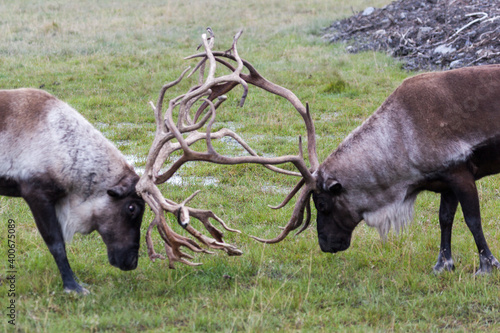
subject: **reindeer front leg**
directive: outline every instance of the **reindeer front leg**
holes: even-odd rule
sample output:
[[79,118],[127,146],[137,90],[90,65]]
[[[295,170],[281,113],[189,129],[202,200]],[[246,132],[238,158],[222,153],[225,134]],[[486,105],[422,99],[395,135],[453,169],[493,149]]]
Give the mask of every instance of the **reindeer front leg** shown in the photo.
[[480,211],[479,199],[474,177],[467,169],[455,175],[450,184],[453,191],[461,205],[465,221],[473,236],[479,253],[480,263],[480,267],[476,274],[492,273],[493,267],[500,269],[500,263],[492,254],[488,246],[482,229]]
[[438,274],[444,270],[451,271],[455,268],[451,252],[451,241],[453,221],[458,205],[458,200],[456,196],[453,192],[449,191],[441,194],[441,199],[439,213],[439,219],[441,231],[441,241],[440,250],[436,264],[433,269]]
[[49,192],[45,188],[52,188],[49,186],[37,186],[38,182],[33,180],[28,184],[21,184],[21,192],[22,196],[29,206],[33,214],[37,226],[46,244],[54,258],[61,275],[63,282],[64,291],[69,292],[75,292],[88,295],[89,291],[81,286],[76,282],[74,274],[68,262],[62,231],[55,212],[54,199],[57,191],[55,190]]

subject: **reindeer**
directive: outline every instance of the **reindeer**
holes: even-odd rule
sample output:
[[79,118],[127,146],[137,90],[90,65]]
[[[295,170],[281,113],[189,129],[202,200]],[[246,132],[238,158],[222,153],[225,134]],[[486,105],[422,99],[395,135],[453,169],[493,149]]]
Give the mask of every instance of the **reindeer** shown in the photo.
[[[202,36],[205,52],[187,58],[202,58],[191,74],[200,70],[200,83],[186,93],[171,100],[164,116],[162,106],[165,91],[183,78],[186,70],[177,81],[164,85],[154,109],[157,121],[157,135],[148,157],[147,171],[138,184],[138,191],[155,209],[156,217],[149,227],[164,225],[163,211],[176,213],[182,226],[206,245],[231,252],[231,246],[222,242],[222,234],[214,232],[213,226],[203,223],[217,240],[205,241],[189,224],[189,216],[195,212],[182,204],[169,207],[155,186],[165,181],[187,161],[208,161],[221,164],[254,163],[262,164],[275,171],[300,176],[301,180],[281,204],[273,208],[282,208],[300,191],[290,219],[279,235],[272,239],[252,238],[265,243],[279,243],[292,231],[302,226],[297,234],[306,229],[311,221],[310,199],[312,195],[317,212],[317,225],[319,245],[323,252],[336,252],[345,250],[350,246],[353,229],[363,220],[370,226],[377,228],[383,239],[393,226],[398,232],[412,219],[414,202],[419,193],[426,190],[442,194],[439,215],[441,230],[441,245],[434,271],[453,270],[454,264],[451,253],[451,233],[455,212],[460,202],[467,224],[473,235],[479,252],[480,262],[478,273],[488,273],[500,265],[489,249],[482,231],[476,180],[500,172],[500,65],[493,65],[459,69],[447,72],[421,74],[407,80],[389,96],[376,112],[354,131],[320,165],[316,153],[314,125],[309,111],[292,92],[265,79],[253,66],[238,55],[236,44],[241,33],[237,34],[230,49],[223,52],[212,51],[215,36],[211,30]],[[307,135],[309,167],[305,164],[299,137],[299,154],[270,158],[259,157],[237,134],[225,129],[213,134],[211,128],[218,108],[227,92],[240,84],[244,89],[241,106],[248,92],[248,83],[287,99],[301,115],[306,125]],[[171,263],[177,261],[193,264],[183,258],[190,257],[180,251],[181,245],[200,252],[200,247],[170,231],[160,231],[166,243],[167,254]],[[226,135],[233,137],[249,152],[250,156],[227,157],[217,154],[210,141]],[[159,171],[171,152],[183,149],[183,155],[164,174]],[[199,140],[206,140],[207,152],[194,152],[189,146]],[[217,62],[233,72],[218,78],[214,76]],[[300,173],[289,172],[273,165],[293,162]],[[153,251],[148,230],[148,249],[151,258],[161,257]],[[192,118],[190,110],[197,101],[203,102]],[[178,106],[179,110],[177,125],[173,119],[173,111]],[[209,63],[207,78],[203,82],[205,66]],[[207,124],[205,133],[197,132]],[[181,134],[192,132],[186,139]],[[245,67],[249,74],[241,72]],[[234,67],[229,61],[237,62]]]
[[[319,244],[322,251],[335,253],[349,248],[353,230],[363,220],[370,226],[376,228],[384,239],[392,226],[398,231],[412,219],[414,202],[418,194],[425,190],[441,193],[439,216],[441,231],[441,244],[437,262],[433,269],[436,272],[455,269],[451,253],[451,233],[455,213],[460,202],[466,223],[472,233],[478,249],[480,261],[479,274],[492,272],[493,267],[500,268],[500,264],[489,249],[482,230],[478,194],[475,181],[483,177],[500,172],[500,65],[485,66],[459,69],[447,72],[422,74],[408,79],[390,95],[380,108],[359,127],[353,131],[323,163],[304,176],[306,186],[296,208],[300,211],[311,193],[317,210],[317,225]],[[301,223],[300,219],[292,218],[282,233],[273,240],[260,240],[269,243],[278,242]]]
[[88,234],[96,229],[107,246],[109,263],[123,270],[131,270],[137,267],[140,242],[140,229],[145,202],[136,193],[135,186],[139,177],[117,148],[75,110],[65,103],[44,91],[32,89],[16,89],[12,90],[0,90],[0,195],[22,197],[27,203],[33,214],[37,227],[55,260],[63,281],[65,292],[89,293],[76,280],[67,258],[65,244],[70,241],[75,233]]

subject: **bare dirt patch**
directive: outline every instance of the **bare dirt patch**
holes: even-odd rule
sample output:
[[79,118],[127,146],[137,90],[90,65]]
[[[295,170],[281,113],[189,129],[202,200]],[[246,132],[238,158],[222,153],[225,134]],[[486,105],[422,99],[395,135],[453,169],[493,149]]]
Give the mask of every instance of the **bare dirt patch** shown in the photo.
[[403,67],[408,70],[429,69],[448,69],[476,65],[500,63],[500,5],[498,0],[397,0],[382,8],[368,7],[363,11],[345,19],[335,22],[324,31],[324,37],[331,42],[341,41],[347,43],[347,50],[354,53],[369,50],[381,51],[385,50],[395,57],[403,59],[404,63]]

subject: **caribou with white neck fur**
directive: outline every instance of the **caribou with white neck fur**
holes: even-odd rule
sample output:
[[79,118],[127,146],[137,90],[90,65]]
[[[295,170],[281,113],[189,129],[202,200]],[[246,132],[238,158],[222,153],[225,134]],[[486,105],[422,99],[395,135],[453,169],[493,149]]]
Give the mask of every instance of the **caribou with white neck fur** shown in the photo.
[[[278,208],[284,207],[303,186],[290,220],[279,235],[273,239],[253,238],[266,243],[275,243],[284,239],[289,233],[302,225],[306,213],[305,222],[298,234],[309,226],[311,218],[310,199],[312,194],[317,210],[317,225],[320,248],[326,252],[344,251],[349,247],[353,230],[363,220],[370,226],[376,227],[384,239],[392,226],[398,231],[411,220],[415,198],[421,191],[430,190],[441,194],[439,217],[441,229],[441,247],[434,271],[453,270],[454,264],[451,255],[451,230],[458,203],[462,206],[466,222],[474,237],[480,256],[479,273],[489,272],[500,264],[490,251],[482,231],[478,196],[475,181],[485,176],[500,172],[500,66],[496,65],[460,69],[447,72],[422,74],[404,81],[373,115],[349,135],[323,163],[319,164],[316,153],[314,125],[309,111],[292,92],[263,78],[253,66],[239,57],[236,46],[240,33],[235,38],[230,50],[223,52],[212,52],[214,37],[209,28],[210,37],[203,36],[204,52],[188,58],[203,58],[195,69],[200,71],[200,84],[183,95],[171,100],[166,115],[162,118],[161,107],[165,90],[173,84],[165,85],[155,108],[157,123],[157,137],[151,150],[145,174],[137,186],[144,199],[155,209],[156,217],[151,225],[166,225],[162,220],[163,210],[178,214],[180,222],[195,236],[208,246],[223,249],[234,255],[234,248],[222,242],[222,235],[207,223],[209,218],[181,204],[169,206],[157,198],[162,195],[152,185],[165,182],[184,162],[198,160],[223,164],[258,163],[279,172],[292,173],[269,165],[291,162],[298,168],[302,179]],[[219,103],[211,102],[240,84],[245,88],[242,104],[246,96],[248,83],[285,98],[292,104],[303,118],[307,128],[309,168],[305,164],[300,143],[299,155],[270,158],[259,157],[234,133],[226,129],[211,134],[211,129]],[[234,137],[251,155],[243,157],[224,157],[215,152],[210,140],[227,135]],[[177,250],[183,245],[197,251],[202,250],[185,239],[177,240],[179,235],[169,236],[166,231],[162,231],[170,261],[184,261],[186,255]],[[188,215],[200,218],[217,241],[203,239],[186,223]],[[181,148],[185,154],[166,172],[159,175],[159,170],[170,153]],[[203,138],[207,143],[207,153],[194,152],[188,146]],[[214,77],[217,61],[234,72],[219,78]],[[189,115],[190,107],[205,96],[202,103],[192,121]],[[180,106],[177,126],[172,120],[172,109]],[[202,82],[204,67],[208,61],[209,71],[206,81]],[[206,133],[195,132],[208,123]],[[185,140],[180,133],[192,132]],[[236,67],[229,63],[228,59],[236,61]],[[249,74],[241,72],[244,67],[248,70]],[[157,203],[149,203],[153,196]],[[174,137],[179,143],[170,143]],[[152,258],[158,255],[150,252]]]

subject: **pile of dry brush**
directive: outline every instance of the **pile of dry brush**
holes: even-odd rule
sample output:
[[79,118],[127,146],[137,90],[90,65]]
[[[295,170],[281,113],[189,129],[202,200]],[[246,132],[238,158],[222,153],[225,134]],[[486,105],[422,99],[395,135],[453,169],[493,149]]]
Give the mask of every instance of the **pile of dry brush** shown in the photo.
[[349,52],[358,52],[368,50],[386,50],[394,56],[404,59],[404,68],[409,70],[426,69],[448,69],[476,65],[500,63],[500,3],[496,0],[398,0],[380,9],[369,7],[363,11],[345,19],[335,22],[324,31],[324,37],[332,42],[344,41],[348,44],[347,48]]

